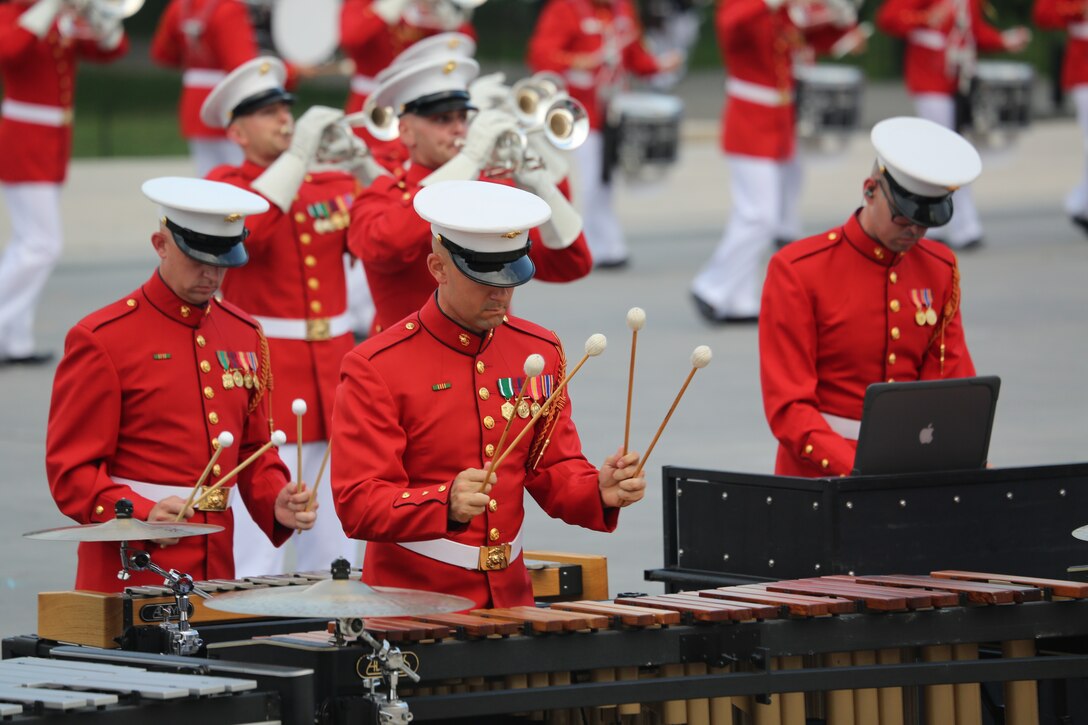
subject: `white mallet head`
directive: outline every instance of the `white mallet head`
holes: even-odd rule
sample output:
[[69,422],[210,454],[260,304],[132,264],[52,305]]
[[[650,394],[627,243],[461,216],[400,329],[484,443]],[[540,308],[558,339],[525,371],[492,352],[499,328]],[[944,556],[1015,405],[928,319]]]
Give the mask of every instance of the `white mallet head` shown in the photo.
[[709,346],[701,345],[694,349],[691,358],[691,362],[694,368],[704,368],[709,364],[712,358],[712,352]]
[[232,447],[234,443],[234,437],[232,433],[224,431],[217,436],[217,440],[219,447],[224,449]]
[[607,343],[606,337],[603,334],[597,333],[590,336],[585,343],[585,354],[589,356],[595,356],[599,355],[605,350]]
[[534,353],[528,356],[525,361],[523,371],[528,378],[539,376],[543,372],[545,365],[545,359],[539,354]]
[[626,320],[628,327],[634,331],[639,331],[644,327],[646,319],[646,313],[641,307],[632,307],[627,313]]
[[287,437],[285,433],[281,430],[274,430],[271,435],[271,442],[276,446],[280,446],[284,445],[287,441]]
[[300,398],[298,398],[293,400],[291,408],[293,414],[297,416],[305,415],[308,407],[306,401]]

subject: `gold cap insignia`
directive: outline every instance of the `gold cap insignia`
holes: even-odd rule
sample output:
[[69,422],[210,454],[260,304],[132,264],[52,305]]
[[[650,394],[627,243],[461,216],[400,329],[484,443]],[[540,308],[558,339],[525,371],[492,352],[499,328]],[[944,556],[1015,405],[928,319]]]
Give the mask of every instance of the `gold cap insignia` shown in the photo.
[[443,73],[446,74],[452,73],[457,67],[457,62],[450,60],[443,68]]
[[958,186],[950,186],[946,187],[950,193],[957,191],[960,187]]
[[519,230],[515,230],[502,234],[502,238],[508,239],[512,239],[517,237],[523,233],[523,232]]
[[269,72],[271,68],[271,63],[265,62],[260,65],[259,70],[259,74],[263,75]]
[[242,215],[238,213],[232,213],[227,215],[224,219],[225,222],[230,223],[234,223],[242,219]]
[[448,42],[448,47],[451,49],[456,49],[460,44],[460,39],[456,37],[452,37]]

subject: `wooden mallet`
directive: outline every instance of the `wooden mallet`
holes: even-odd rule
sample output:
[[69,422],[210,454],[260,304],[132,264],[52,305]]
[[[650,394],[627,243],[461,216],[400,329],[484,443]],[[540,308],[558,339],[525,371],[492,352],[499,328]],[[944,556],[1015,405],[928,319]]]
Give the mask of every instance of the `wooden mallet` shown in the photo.
[[712,352],[708,346],[701,345],[695,348],[691,356],[692,368],[652,440],[648,448],[643,455],[633,477],[638,477],[645,465],[650,455],[665,427],[671,417],[697,370],[705,367],[711,362]]
[[[506,419],[506,423],[495,450],[501,451],[507,437],[517,410],[524,401],[526,391],[529,387],[529,381],[542,373],[545,366],[545,360],[540,354],[529,354],[524,363],[523,370],[526,376],[525,381],[520,390],[510,417]],[[497,458],[493,457],[488,469],[484,484],[485,488],[497,466]]]
[[307,412],[308,407],[306,401],[300,398],[297,398],[292,401],[292,413],[296,416],[297,434],[297,457],[296,480],[300,485],[303,481],[303,473],[302,469],[303,463],[303,417]]
[[630,360],[625,422],[625,429],[622,452],[625,456],[628,450],[629,442],[633,387],[638,332],[645,326],[646,315],[644,310],[638,307],[633,307],[628,312],[626,318],[627,325],[632,331]]
[[192,504],[194,507],[202,504],[204,500],[225,483],[237,475],[261,456],[273,446],[283,446],[286,442],[286,435],[280,430],[275,430],[271,436],[271,440],[262,445],[260,448],[224,476],[206,491]]
[[607,344],[606,338],[603,334],[597,333],[590,336],[585,343],[585,354],[575,367],[555,388],[552,393],[526,425],[494,463],[494,468],[498,467],[509,453],[515,448],[520,441],[533,427],[535,423],[544,413],[548,407],[562,392],[570,381],[577,373],[588,359],[599,355],[603,352]]
[[231,447],[234,443],[234,437],[230,432],[224,431],[217,436],[218,447],[214,451],[207,465],[189,495],[185,504],[182,509],[175,518],[175,522],[180,522],[184,517],[185,512],[192,504],[194,499],[202,486],[208,477],[224,449]]

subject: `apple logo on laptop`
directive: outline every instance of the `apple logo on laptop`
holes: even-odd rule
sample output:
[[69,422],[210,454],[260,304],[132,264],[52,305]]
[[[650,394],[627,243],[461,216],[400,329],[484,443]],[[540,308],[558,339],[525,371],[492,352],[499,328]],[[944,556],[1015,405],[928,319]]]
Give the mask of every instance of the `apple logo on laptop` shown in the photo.
[[923,445],[927,445],[932,443],[934,438],[934,427],[931,422],[927,427],[923,428],[919,433],[919,442]]

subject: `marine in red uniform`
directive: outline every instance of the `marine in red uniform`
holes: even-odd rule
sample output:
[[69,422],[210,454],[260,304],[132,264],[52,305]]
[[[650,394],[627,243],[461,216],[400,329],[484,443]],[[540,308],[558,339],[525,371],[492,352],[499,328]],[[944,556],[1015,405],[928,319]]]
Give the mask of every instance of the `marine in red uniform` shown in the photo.
[[764,286],[759,326],[761,376],[765,411],[772,431],[780,443],[775,466],[776,474],[813,477],[848,475],[852,469],[865,389],[870,383],[974,376],[975,371],[965,340],[960,311],[959,274],[955,256],[944,245],[922,238],[927,228],[947,223],[952,214],[951,191],[976,179],[982,167],[977,153],[965,139],[937,124],[917,118],[895,118],[878,123],[871,132],[878,159],[873,172],[863,183],[864,205],[840,227],[789,245],[772,257]]
[[[904,78],[908,92],[913,96],[917,115],[956,130],[955,95],[967,92],[978,52],[1017,52],[1025,48],[1030,39],[1030,31],[1020,26],[1002,32],[984,20],[982,0],[887,0],[879,9],[876,19],[879,28],[889,35],[906,39]],[[958,213],[947,228],[933,231],[952,248],[965,249],[977,247],[982,241],[983,228],[969,190],[958,191],[953,199]]]
[[[228,185],[193,179],[163,178],[146,182],[143,192],[161,206],[161,221],[151,241],[161,261],[158,270],[139,289],[83,319],[70,330],[54,382],[46,443],[46,468],[51,491],[61,511],[83,525],[113,519],[115,502],[124,497],[134,503],[134,519],[173,522],[225,431],[233,436],[235,444],[224,450],[206,482],[209,486],[268,441],[268,354],[257,322],[233,305],[213,298],[225,269],[246,262],[244,215],[267,209],[264,199]],[[269,538],[280,545],[297,529],[311,528],[316,512],[303,512],[310,492],[295,489],[275,451],[269,450],[224,487],[226,495],[212,498],[199,510],[186,509],[188,521],[221,525],[226,530],[209,536],[184,538],[171,545],[146,544],[156,564],[200,579],[234,577],[231,504],[240,492]],[[117,579],[119,549],[116,543],[81,543],[75,588],[116,592],[125,586],[161,583],[161,578],[146,571],[125,582]]]
[[591,131],[587,140],[573,154],[578,167],[579,203],[585,222],[587,239],[597,267],[617,267],[627,263],[628,252],[614,207],[612,185],[603,181],[602,166],[604,156],[601,132],[611,97],[624,89],[628,72],[643,76],[676,70],[683,60],[676,52],[656,57],[645,48],[633,4],[628,0],[549,0],[541,12],[529,43],[527,62],[532,71],[555,71],[565,78],[570,95],[583,103],[587,110]]
[[124,55],[129,45],[119,20],[89,13],[90,22],[79,21],[74,34],[62,33],[56,18],[63,6],[62,0],[40,0],[35,3],[19,1],[0,4],[0,81],[4,95],[0,110],[0,185],[11,220],[12,236],[0,261],[0,364],[38,364],[50,360],[53,354],[36,351],[33,330],[37,303],[48,277],[60,256],[63,244],[60,208],[60,190],[65,179],[71,151],[76,70],[79,59],[105,63]]
[[[410,156],[408,165],[378,179],[362,192],[353,206],[349,238],[350,249],[363,263],[376,308],[374,331],[386,329],[419,309],[436,287],[425,261],[430,250],[430,228],[413,210],[413,199],[421,186],[441,180],[479,178],[499,137],[518,128],[513,116],[498,110],[480,111],[469,126],[466,114],[471,107],[466,85],[478,72],[478,64],[468,57],[452,56],[425,59],[389,77],[375,95],[378,104],[402,109],[398,130]],[[528,170],[522,163],[511,180],[495,180],[519,186],[544,198],[552,210],[552,218],[532,234],[534,242],[530,255],[537,268],[537,277],[546,281],[569,281],[583,277],[591,271],[591,257],[581,230],[581,218],[543,169]]]
[[[553,332],[508,314],[514,288],[533,277],[527,230],[547,220],[549,208],[542,200],[518,189],[476,181],[448,181],[423,189],[413,201],[421,216],[431,221],[433,247],[425,263],[439,286],[417,313],[360,345],[345,359],[334,417],[332,466],[336,505],[352,536],[367,540],[363,577],[368,583],[443,592],[471,598],[476,605],[501,607],[533,603],[532,591],[521,553],[525,491],[551,516],[595,530],[612,531],[618,525],[618,509],[642,498],[646,479],[634,476],[638,453],[609,456],[599,471],[584,458],[565,392],[501,463],[489,485],[484,481],[504,426],[504,405],[513,422],[504,447],[525,427],[532,411],[564,377],[566,363],[561,345]],[[513,406],[528,355],[543,356],[543,373],[523,383],[529,392],[521,413]]]
[[223,129],[203,124],[199,110],[212,89],[233,69],[258,55],[257,41],[245,3],[240,0],[171,0],[161,15],[150,49],[151,60],[158,64],[183,69],[182,90],[178,114],[182,136],[188,141],[198,176],[204,176],[213,168],[221,164],[237,165],[243,159],[237,147],[227,139]]
[[[324,131],[343,116],[341,110],[318,106],[308,110],[296,125],[290,111],[294,98],[285,90],[286,68],[278,59],[263,56],[240,65],[211,92],[201,112],[205,123],[212,127],[226,127],[228,138],[242,149],[246,160],[240,167],[218,166],[208,177],[263,194],[273,205],[267,212],[248,217],[250,264],[228,272],[222,285],[223,297],[255,317],[268,339],[276,388],[270,404],[271,419],[284,429],[292,445],[281,451],[293,478],[314,486],[329,439],[334,396],[342,360],[355,344],[348,317],[344,264],[349,210],[359,185],[354,176],[341,170],[311,170]],[[325,570],[336,557],[358,560],[358,544],[346,537],[335,515],[328,515],[307,535],[296,540],[298,570]],[[285,549],[271,546],[240,510],[236,514],[236,562],[239,575],[283,573],[286,569]],[[296,472],[298,431],[291,405],[298,398],[308,406],[302,421],[302,472]],[[333,507],[327,481],[318,485],[318,499]]]
[[[1065,49],[1061,81],[1063,89],[1070,95],[1075,106],[1077,119],[1084,141],[1086,160],[1088,162],[1088,3],[1083,0],[1036,0],[1033,10],[1033,19],[1040,28],[1067,31],[1068,38]],[[1065,208],[1074,223],[1088,234],[1088,163],[1085,163],[1085,173],[1078,184],[1065,198]]]

